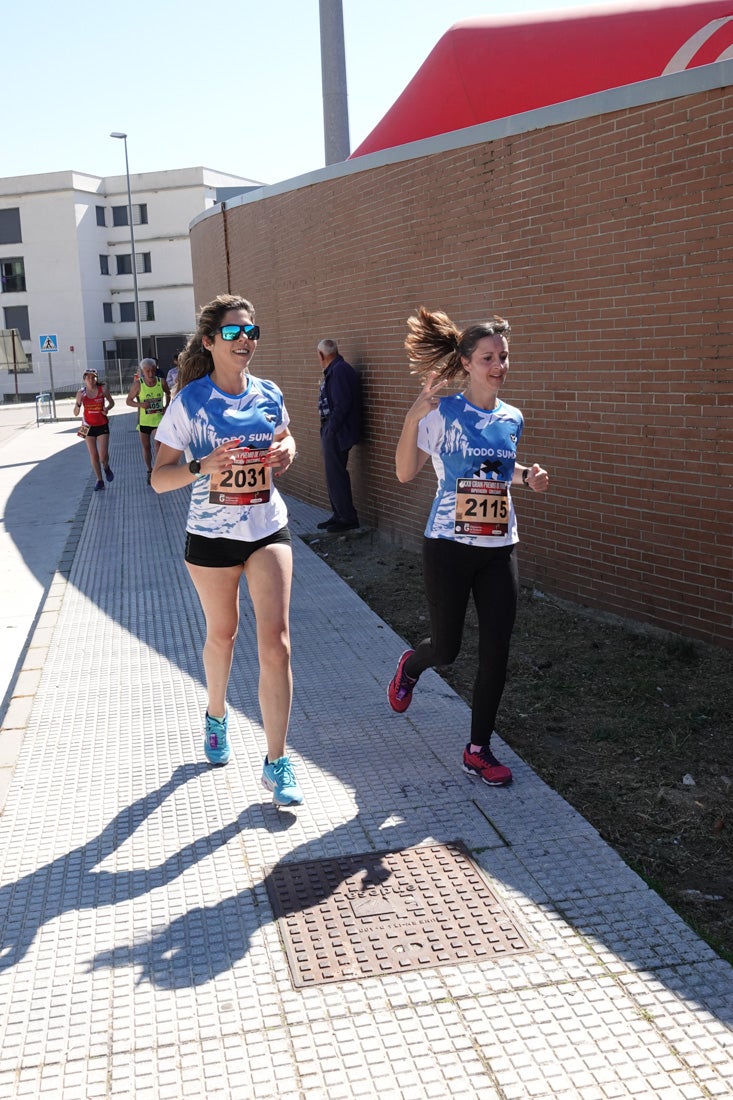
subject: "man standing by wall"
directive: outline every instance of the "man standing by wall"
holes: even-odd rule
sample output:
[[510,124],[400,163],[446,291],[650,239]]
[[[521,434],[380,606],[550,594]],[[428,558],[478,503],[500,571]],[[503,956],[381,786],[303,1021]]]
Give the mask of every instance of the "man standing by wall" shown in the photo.
[[336,341],[324,338],[316,347],[323,373],[319,397],[319,409],[321,424],[321,443],[327,487],[333,515],[317,527],[333,533],[358,528],[359,523],[351,492],[351,484],[347,466],[349,451],[359,440],[361,428],[361,408],[358,375],[339,353]]

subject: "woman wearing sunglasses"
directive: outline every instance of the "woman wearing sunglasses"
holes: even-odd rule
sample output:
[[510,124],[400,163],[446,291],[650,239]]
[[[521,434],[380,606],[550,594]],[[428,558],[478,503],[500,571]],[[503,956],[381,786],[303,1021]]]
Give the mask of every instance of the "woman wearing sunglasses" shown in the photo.
[[[509,323],[500,318],[460,331],[445,313],[420,309],[408,321],[409,332],[404,346],[424,386],[406,416],[396,452],[396,474],[401,483],[412,481],[430,456],[439,482],[423,539],[423,571],[432,635],[402,655],[387,692],[391,707],[400,714],[407,710],[420,675],[429,667],[452,664],[459,652],[469,596],[473,596],[479,623],[479,664],[473,692],[470,737],[463,754],[463,770],[492,786],[505,786],[513,780],[510,769],[500,764],[491,751],[490,742],[505,682],[510,642],[516,612],[518,581],[515,550],[518,536],[511,488],[524,486],[537,493],[548,489],[548,474],[538,463],[523,467],[515,459],[524,424],[521,411],[499,399],[509,364],[508,341]],[[461,393],[440,395],[446,384],[456,378],[464,385]]]
[[192,485],[184,559],[200,600],[207,626],[203,657],[208,697],[205,725],[204,752],[210,763],[224,766],[230,757],[226,695],[239,619],[239,584],[244,573],[255,613],[259,667],[259,699],[267,745],[262,781],[279,805],[298,805],[303,799],[285,749],[292,695],[289,624],[292,554],[286,507],[273,482],[273,476],[286,471],[295,457],[295,445],[281,391],[273,382],[250,375],[249,368],[260,334],[253,305],[243,297],[222,294],[201,309],[196,331],[179,357],[178,391],[160,423],[157,436],[160,446],[150,484],[158,494]]

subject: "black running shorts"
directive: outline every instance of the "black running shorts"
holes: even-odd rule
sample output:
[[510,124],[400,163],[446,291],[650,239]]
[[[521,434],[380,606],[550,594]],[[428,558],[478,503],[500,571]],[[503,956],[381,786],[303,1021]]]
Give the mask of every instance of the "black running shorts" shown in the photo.
[[195,565],[212,568],[225,568],[237,565],[244,565],[250,556],[258,550],[269,545],[280,544],[292,545],[290,529],[286,526],[272,534],[261,539],[251,542],[236,539],[220,538],[210,538],[187,532],[185,548],[185,562]]

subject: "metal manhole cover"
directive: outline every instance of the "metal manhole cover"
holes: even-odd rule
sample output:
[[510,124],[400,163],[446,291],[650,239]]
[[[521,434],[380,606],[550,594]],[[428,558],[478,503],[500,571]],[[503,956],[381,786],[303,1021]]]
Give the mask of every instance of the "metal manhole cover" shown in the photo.
[[444,845],[422,846],[401,850],[279,864],[267,876],[268,893],[283,939],[294,985],[298,987],[477,960],[496,959],[531,948],[460,841]]

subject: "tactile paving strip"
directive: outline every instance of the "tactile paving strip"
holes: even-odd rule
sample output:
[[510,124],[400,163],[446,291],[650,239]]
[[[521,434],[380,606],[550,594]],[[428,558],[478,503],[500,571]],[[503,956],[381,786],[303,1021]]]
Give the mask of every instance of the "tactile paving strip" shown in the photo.
[[300,987],[479,960],[493,960],[530,949],[529,943],[490,888],[465,847],[458,841],[443,845],[423,845],[407,849],[278,864],[266,877],[268,892],[286,950],[293,984]]

